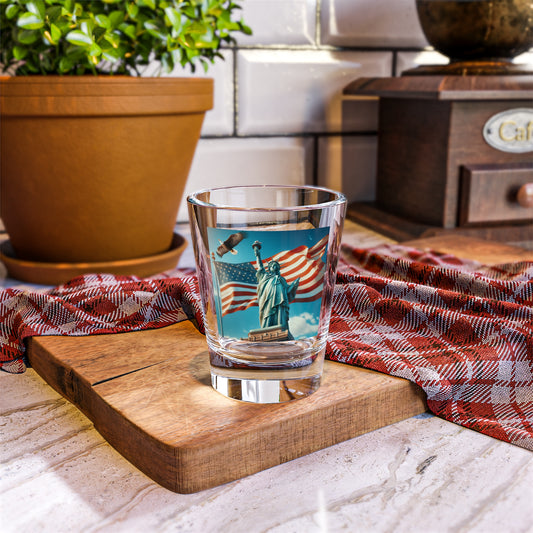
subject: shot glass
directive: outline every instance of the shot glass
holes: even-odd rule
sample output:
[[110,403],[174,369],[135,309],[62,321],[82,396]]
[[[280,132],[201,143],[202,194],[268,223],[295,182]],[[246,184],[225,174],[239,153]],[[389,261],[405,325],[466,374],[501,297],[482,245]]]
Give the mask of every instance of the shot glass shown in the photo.
[[341,193],[319,187],[274,186],[238,186],[202,190],[188,196],[188,208],[210,360],[211,380],[213,388],[227,397],[255,403],[276,403],[304,398],[318,389],[322,375],[341,236],[346,208],[346,198]]

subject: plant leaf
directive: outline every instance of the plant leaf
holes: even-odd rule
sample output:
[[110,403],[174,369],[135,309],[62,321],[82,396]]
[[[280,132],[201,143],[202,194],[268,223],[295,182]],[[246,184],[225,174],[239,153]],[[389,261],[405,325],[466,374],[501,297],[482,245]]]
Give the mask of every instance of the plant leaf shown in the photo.
[[44,21],[45,13],[45,6],[42,0],[34,0],[32,1],[27,3],[26,6],[27,10],[32,13],[36,15],[40,18],[40,20]]
[[68,13],[73,13],[74,8],[74,4],[73,0],[65,0],[63,4],[64,8],[67,12]]
[[62,8],[59,6],[53,6],[51,7],[50,7],[46,10],[45,19],[51,22],[55,22],[59,19],[60,19],[62,12]]
[[104,14],[98,14],[95,18],[96,21],[99,26],[107,29],[111,28],[111,22],[108,17]]
[[149,33],[154,36],[163,39],[165,38],[165,36],[161,31],[158,25],[157,25],[155,21],[145,21],[144,26]]
[[62,57],[59,63],[59,68],[60,72],[67,72],[73,68],[74,64],[75,64],[73,60],[67,56],[63,57]]
[[50,27],[51,35],[52,39],[56,42],[61,38],[62,34],[61,30],[56,25],[52,23]]
[[38,39],[40,35],[39,32],[31,30],[21,30],[17,35],[17,40],[22,44],[33,44]]
[[180,12],[176,9],[171,7],[167,7],[164,11],[174,29],[179,32],[182,24],[181,23],[181,16]]
[[21,60],[25,58],[28,52],[28,49],[24,47],[16,46],[13,49],[13,54],[16,60]]
[[97,57],[101,55],[102,54],[102,50],[98,44],[94,43],[93,43],[89,50],[89,56],[93,57]]
[[148,7],[149,9],[154,10],[155,10],[156,6],[155,5],[155,1],[153,0],[137,0],[137,4],[140,6]]
[[14,4],[11,4],[6,7],[5,15],[6,14],[7,19],[11,19],[14,17],[15,17],[19,10],[19,8],[18,6]]
[[17,22],[17,26],[18,26],[24,29],[32,30],[41,29],[44,25],[44,20],[37,15],[33,13],[27,12],[20,16]]
[[135,19],[137,16],[139,11],[139,7],[135,4],[133,3],[131,3],[127,5],[127,11],[129,16],[133,19]]
[[118,47],[120,43],[120,36],[115,33],[107,33],[104,35],[104,39],[114,48],[118,48]]
[[120,11],[116,10],[118,11],[114,11],[109,14],[109,18],[111,25],[113,29],[118,27],[124,20],[124,13]]
[[79,30],[71,30],[66,36],[67,41],[78,46],[84,46],[82,47],[92,46],[93,42],[92,38],[85,33]]
[[135,39],[137,34],[135,25],[126,23],[124,23],[120,25],[119,30],[123,32],[126,35],[133,40]]
[[80,25],[80,30],[87,35],[92,37],[93,29],[93,21],[91,20],[83,20]]

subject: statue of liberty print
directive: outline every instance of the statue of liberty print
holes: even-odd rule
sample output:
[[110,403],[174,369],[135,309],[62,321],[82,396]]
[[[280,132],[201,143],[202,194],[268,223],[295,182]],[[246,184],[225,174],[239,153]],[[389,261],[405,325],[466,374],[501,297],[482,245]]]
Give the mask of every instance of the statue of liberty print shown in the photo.
[[298,278],[289,285],[280,272],[280,265],[276,260],[271,260],[267,265],[266,270],[263,264],[260,253],[261,245],[260,241],[255,241],[252,246],[256,257],[257,275],[257,295],[259,310],[259,316],[261,328],[268,328],[274,326],[280,326],[282,330],[287,331],[289,340],[294,339],[289,330],[289,305],[295,298],[296,292],[298,288],[300,278]]

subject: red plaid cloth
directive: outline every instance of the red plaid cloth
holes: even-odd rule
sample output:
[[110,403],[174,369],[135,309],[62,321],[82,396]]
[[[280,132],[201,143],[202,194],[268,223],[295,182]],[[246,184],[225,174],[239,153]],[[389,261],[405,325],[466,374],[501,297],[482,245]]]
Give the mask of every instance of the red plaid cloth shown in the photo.
[[[421,386],[427,394],[429,410],[448,420],[511,443],[533,450],[533,261],[488,267],[448,255],[426,252],[397,245],[388,245],[368,250],[344,248],[346,259],[341,261],[335,291],[327,355],[329,359],[372,369],[411,380]],[[201,315],[196,277],[176,270],[171,277],[141,280],[135,278],[97,275],[80,277],[57,289],[35,292],[8,289],[0,292],[0,364],[5,371],[23,372],[23,338],[35,335],[81,335],[109,333],[162,327],[187,318],[195,320],[201,329]]]
[[121,276],[92,274],[78,277],[58,288],[33,291],[12,288],[0,291],[0,368],[11,373],[23,373],[26,367],[24,339],[31,336],[52,335],[83,336],[87,335],[117,333],[164,327],[188,319],[192,320],[202,331],[203,323],[197,281],[191,270],[173,271],[173,277],[163,275],[157,278],[140,279],[132,276]]

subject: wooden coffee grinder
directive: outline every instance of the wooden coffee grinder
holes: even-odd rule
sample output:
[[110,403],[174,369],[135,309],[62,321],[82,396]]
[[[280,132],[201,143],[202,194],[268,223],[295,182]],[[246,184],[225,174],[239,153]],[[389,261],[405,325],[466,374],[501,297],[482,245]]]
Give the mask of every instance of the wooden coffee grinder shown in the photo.
[[378,155],[376,201],[372,203],[353,203],[349,209],[350,218],[399,240],[450,232],[533,247],[533,67],[526,65],[516,65],[511,59],[533,46],[533,3],[529,0],[474,0],[467,2],[440,0],[416,0],[419,17],[428,41],[439,51],[450,57],[449,65],[419,67],[406,72],[401,77],[357,79],[344,90],[345,95],[371,95],[379,97]]

